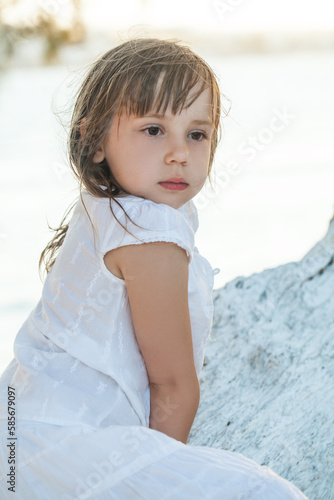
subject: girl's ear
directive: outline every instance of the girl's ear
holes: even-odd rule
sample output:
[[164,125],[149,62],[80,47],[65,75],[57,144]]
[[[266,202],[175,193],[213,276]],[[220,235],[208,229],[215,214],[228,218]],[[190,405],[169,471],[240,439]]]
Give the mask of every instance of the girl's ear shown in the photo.
[[99,147],[95,153],[93,157],[93,162],[96,163],[101,163],[105,158],[103,146],[99,146]]
[[[94,155],[93,160],[94,163],[99,163],[103,161],[105,157],[104,155],[104,151],[102,146],[100,146]],[[81,119],[80,126],[80,133],[81,137],[84,137],[86,132],[86,117],[85,117]]]

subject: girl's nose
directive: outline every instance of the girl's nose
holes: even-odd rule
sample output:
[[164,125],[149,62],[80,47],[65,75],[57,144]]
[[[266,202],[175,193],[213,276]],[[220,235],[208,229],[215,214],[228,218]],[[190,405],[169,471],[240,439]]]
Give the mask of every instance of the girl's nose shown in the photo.
[[168,164],[177,163],[186,165],[189,161],[189,152],[188,147],[185,140],[177,139],[179,140],[174,140],[169,142],[167,151],[165,155],[165,163]]

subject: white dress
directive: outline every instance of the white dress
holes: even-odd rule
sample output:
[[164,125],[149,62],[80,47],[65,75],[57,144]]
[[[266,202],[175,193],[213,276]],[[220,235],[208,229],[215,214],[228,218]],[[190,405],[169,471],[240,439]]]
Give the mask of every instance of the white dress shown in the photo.
[[[8,499],[72,500],[77,499],[120,500],[136,499],[193,500],[282,500],[306,498],[295,486],[239,454],[203,446],[189,446],[149,427],[150,395],[146,368],[135,337],[124,281],[110,273],[102,260],[106,252],[119,246],[157,241],[174,242],[187,251],[189,262],[189,305],[196,372],[200,374],[203,363],[205,343],[210,335],[213,314],[212,291],[215,271],[195,246],[194,236],[198,226],[197,210],[192,200],[178,209],[130,195],[118,199],[132,220],[141,227],[128,222],[121,207],[111,200],[111,206],[116,216],[131,234],[127,232],[113,219],[108,198],[98,198],[85,191],[75,207],[66,237],[54,265],[46,278],[40,300],[17,334],[14,345],[15,357],[0,378],[0,426],[1,435],[0,466],[0,498]],[[8,489],[9,483],[7,404],[8,387],[14,388],[16,397],[15,446],[15,494]],[[167,404],[161,403],[161,415],[173,411]]]

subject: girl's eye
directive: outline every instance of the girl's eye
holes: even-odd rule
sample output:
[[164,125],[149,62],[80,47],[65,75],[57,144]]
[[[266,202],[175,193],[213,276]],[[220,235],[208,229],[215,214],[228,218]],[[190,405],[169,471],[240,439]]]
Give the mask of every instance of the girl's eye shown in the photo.
[[193,131],[195,132],[191,132],[190,136],[196,141],[200,141],[204,139],[207,139],[207,134],[203,132],[197,131]]
[[150,126],[145,129],[144,130],[148,132],[148,135],[152,136],[156,136],[158,135],[160,130],[161,130],[160,127],[156,126]]
[[[146,127],[143,131],[148,135],[154,137],[162,134],[162,129],[158,126],[153,125]],[[208,138],[207,134],[205,132],[199,131],[194,131],[189,134],[191,138],[197,142],[201,141]]]

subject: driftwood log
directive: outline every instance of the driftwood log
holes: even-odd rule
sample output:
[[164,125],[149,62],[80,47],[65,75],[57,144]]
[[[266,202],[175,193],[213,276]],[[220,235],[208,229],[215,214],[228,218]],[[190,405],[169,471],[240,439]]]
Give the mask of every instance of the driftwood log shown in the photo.
[[325,237],[311,249],[300,262],[294,262],[247,277],[238,277],[213,293],[214,307],[213,329],[207,347],[201,378],[201,402],[189,438],[189,444],[207,446],[239,452],[261,464],[268,466],[281,476],[293,482],[312,500],[334,500],[334,240],[334,216]]

